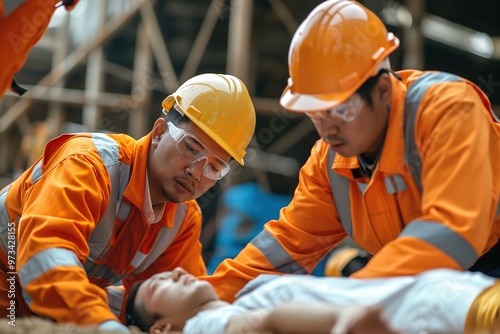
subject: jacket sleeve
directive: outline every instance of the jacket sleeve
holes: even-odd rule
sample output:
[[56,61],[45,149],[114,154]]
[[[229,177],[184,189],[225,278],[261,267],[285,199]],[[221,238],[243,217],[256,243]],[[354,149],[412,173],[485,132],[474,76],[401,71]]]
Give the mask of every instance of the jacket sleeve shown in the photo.
[[498,157],[499,147],[499,131],[487,109],[483,105],[479,96],[472,86],[462,82],[435,85],[427,90],[421,103],[416,121],[415,138],[422,162],[421,176],[422,184],[421,214],[406,225],[399,237],[386,245],[372,259],[365,268],[355,273],[353,277],[373,277],[403,275],[412,275],[429,269],[442,267],[463,270],[467,269],[498,240],[493,234],[494,217],[500,188],[498,174],[500,166]]
[[33,312],[39,316],[50,318],[58,322],[70,322],[82,325],[96,325],[108,320],[118,320],[108,308],[106,292],[94,284],[90,284],[82,264],[87,258],[89,251],[87,240],[106,209],[109,198],[109,179],[105,168],[99,159],[91,155],[78,154],[67,157],[52,165],[44,165],[44,173],[40,179],[25,191],[24,211],[18,225],[18,240],[17,269],[23,290],[23,294]]
[[310,273],[323,257],[339,242],[346,236],[336,212],[326,170],[328,161],[327,156],[327,147],[322,141],[318,141],[311,151],[311,156],[301,169],[299,175],[299,182],[293,198],[288,206],[280,211],[279,219],[270,221],[264,226],[264,230],[255,238],[239,253],[235,259],[225,259],[211,276],[204,278],[214,285],[221,299],[231,302],[235,299],[235,295],[247,282],[261,274],[278,273],[295,273],[300,274]]
[[[60,0],[30,0],[21,2],[21,4],[11,12],[7,13],[2,1],[0,9],[0,51],[0,62],[2,65],[2,70],[0,73],[0,98],[8,90],[11,85],[14,74],[22,68],[30,51],[33,47],[44,34],[59,1]],[[76,5],[77,0],[73,0],[71,5],[65,6],[69,11]]]

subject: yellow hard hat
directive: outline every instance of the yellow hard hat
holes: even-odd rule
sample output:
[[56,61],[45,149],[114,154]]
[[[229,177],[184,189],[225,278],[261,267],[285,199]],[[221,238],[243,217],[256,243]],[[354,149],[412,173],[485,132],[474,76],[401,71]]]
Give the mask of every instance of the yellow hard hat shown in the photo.
[[348,99],[368,78],[376,74],[381,64],[399,45],[399,41],[392,33],[388,33],[382,21],[372,12],[357,2],[348,0],[329,0],[321,3],[314,9],[301,24],[293,36],[289,50],[288,60],[289,74],[288,84],[280,99],[281,106],[292,111],[301,111],[322,110],[332,108]]
[[188,80],[162,102],[162,106],[167,113],[174,105],[196,125],[206,133],[239,163],[244,166],[243,158],[246,153],[246,149],[254,133],[256,121],[255,110],[247,89],[244,83],[238,78],[232,75],[207,73],[196,76]]

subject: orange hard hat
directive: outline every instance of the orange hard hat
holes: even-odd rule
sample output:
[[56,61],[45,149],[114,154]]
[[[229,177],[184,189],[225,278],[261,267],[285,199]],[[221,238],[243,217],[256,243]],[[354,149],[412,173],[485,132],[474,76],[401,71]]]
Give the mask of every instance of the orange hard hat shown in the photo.
[[280,99],[281,106],[292,111],[303,111],[322,110],[332,108],[348,99],[370,77],[375,75],[390,53],[394,51],[399,45],[399,40],[392,33],[388,33],[386,28],[380,19],[372,12],[357,2],[348,0],[332,0],[323,2],[315,8],[301,24],[295,33],[291,42],[288,59],[289,75],[288,84]]
[[243,158],[246,153],[246,149],[252,138],[256,123],[256,116],[254,107],[245,84],[237,77],[225,74],[205,73],[196,76],[188,80],[162,102],[164,112],[169,112],[174,105],[197,126],[207,134],[239,163],[244,166]]

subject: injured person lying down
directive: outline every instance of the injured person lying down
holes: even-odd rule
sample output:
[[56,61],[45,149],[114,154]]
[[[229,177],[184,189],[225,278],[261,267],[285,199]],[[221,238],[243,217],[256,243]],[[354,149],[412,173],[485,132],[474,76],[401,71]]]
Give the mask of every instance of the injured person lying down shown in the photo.
[[159,334],[175,331],[192,334],[199,333],[238,333],[261,332],[302,333],[480,333],[498,332],[500,328],[498,312],[500,304],[500,283],[495,279],[480,273],[458,271],[447,269],[436,269],[413,276],[365,279],[300,275],[262,275],[250,282],[241,290],[233,304],[221,301],[210,284],[191,275],[180,267],[170,272],[163,272],[133,286],[126,308],[127,325],[134,325],[147,332]]

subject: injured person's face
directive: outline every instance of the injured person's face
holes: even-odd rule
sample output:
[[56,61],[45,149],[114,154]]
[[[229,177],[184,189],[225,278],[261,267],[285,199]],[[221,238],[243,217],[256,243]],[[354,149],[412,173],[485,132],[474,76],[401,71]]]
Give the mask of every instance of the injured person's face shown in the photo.
[[210,301],[219,299],[213,287],[207,281],[201,280],[188,273],[183,268],[177,268],[172,271],[160,273],[155,275],[141,283],[135,295],[134,308],[134,320],[138,326],[144,331],[148,331],[153,324],[162,323],[163,327],[167,327],[171,330],[182,330],[185,322],[196,314],[202,306]]

